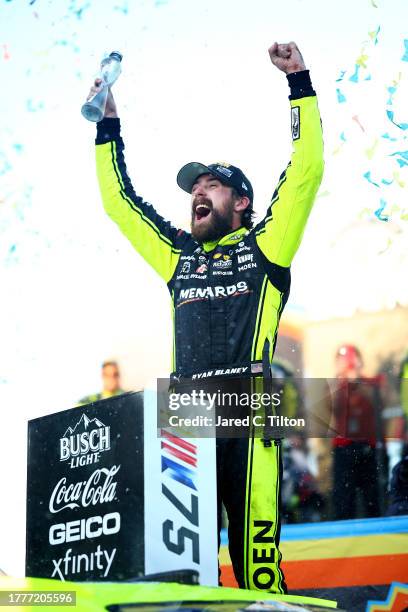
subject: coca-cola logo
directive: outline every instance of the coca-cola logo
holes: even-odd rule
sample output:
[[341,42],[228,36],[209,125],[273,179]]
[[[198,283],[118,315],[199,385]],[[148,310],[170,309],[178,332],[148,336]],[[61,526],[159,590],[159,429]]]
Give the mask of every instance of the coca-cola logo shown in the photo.
[[75,483],[67,484],[67,477],[61,478],[56,485],[50,497],[49,506],[50,512],[54,514],[68,508],[72,509],[82,507],[84,508],[113,501],[116,495],[117,482],[112,480],[118,472],[121,466],[114,465],[109,468],[99,468],[92,473],[87,480],[81,481]]

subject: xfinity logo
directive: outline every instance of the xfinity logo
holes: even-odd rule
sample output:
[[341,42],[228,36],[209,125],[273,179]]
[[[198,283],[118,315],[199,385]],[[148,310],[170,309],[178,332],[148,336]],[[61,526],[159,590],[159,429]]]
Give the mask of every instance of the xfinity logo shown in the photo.
[[180,290],[179,301],[184,300],[201,299],[226,297],[246,292],[250,289],[245,281],[241,281],[235,284],[227,286],[220,286],[200,288],[192,288]]
[[110,427],[104,425],[98,418],[90,419],[83,413],[80,419],[74,426],[67,429],[60,441],[60,461],[65,461],[70,460],[70,468],[98,462],[100,453],[106,451],[110,450]]

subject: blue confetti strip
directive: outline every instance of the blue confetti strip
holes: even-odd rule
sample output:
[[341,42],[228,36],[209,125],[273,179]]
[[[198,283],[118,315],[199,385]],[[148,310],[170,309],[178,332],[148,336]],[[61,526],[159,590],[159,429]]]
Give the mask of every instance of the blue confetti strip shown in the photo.
[[385,185],[389,186],[390,185],[395,181],[392,179],[388,181],[386,179],[382,179],[381,182]]
[[343,71],[341,71],[340,74],[339,78],[336,79],[336,82],[338,82],[342,81],[347,71],[345,70]]
[[388,215],[384,215],[382,214],[384,209],[386,206],[386,201],[382,199],[380,200],[381,206],[375,212],[376,217],[380,220],[383,221],[387,222],[389,219]]
[[405,51],[405,52],[402,58],[400,59],[403,61],[408,62],[408,39],[404,39]]
[[381,28],[379,25],[378,28],[376,32],[374,44],[377,45],[378,43],[378,36]]
[[388,133],[384,133],[381,137],[385,139],[389,139],[392,142],[396,142],[397,140],[397,138],[391,137]]
[[367,181],[377,187],[380,187],[380,185],[371,179],[371,171],[367,171],[363,176]]
[[128,7],[128,3],[126,2],[121,6],[118,5],[114,6],[114,10],[117,11],[121,12],[125,15],[127,15],[129,10]]
[[340,136],[340,138],[344,143],[346,140],[345,134],[343,131]]
[[387,102],[387,105],[392,105],[393,103],[393,97],[397,90],[398,89],[394,86],[390,87],[388,87],[387,90],[389,92],[390,96]]
[[356,83],[358,83],[359,78],[359,74],[360,66],[356,64],[355,67],[355,71],[353,75],[349,78],[349,81]]
[[340,89],[337,88],[336,91],[337,95],[337,99],[339,103],[343,103],[346,102],[346,97],[341,93]]
[[386,113],[391,122],[399,128],[405,131],[406,130],[408,129],[408,124],[406,123],[398,123],[395,121],[394,120],[394,112],[390,110],[387,110]]
[[399,155],[400,156],[406,160],[408,161],[408,150],[406,151],[398,151],[391,154],[391,156]]

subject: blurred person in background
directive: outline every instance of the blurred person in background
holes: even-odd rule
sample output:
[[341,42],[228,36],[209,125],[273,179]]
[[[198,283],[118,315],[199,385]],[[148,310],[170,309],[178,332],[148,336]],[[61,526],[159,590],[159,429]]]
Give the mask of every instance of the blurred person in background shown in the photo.
[[102,392],[92,394],[84,397],[80,400],[77,405],[80,406],[125,393],[125,391],[121,388],[119,364],[113,360],[107,360],[101,365]]
[[337,350],[335,360],[336,377],[339,383],[333,402],[336,435],[333,439],[334,452],[333,463],[333,502],[334,518],[338,520],[357,518],[357,501],[358,492],[365,517],[380,516],[380,487],[383,483],[381,476],[384,466],[384,456],[383,433],[381,413],[383,408],[380,392],[380,379],[363,377],[363,360],[359,349],[352,345],[343,345]]

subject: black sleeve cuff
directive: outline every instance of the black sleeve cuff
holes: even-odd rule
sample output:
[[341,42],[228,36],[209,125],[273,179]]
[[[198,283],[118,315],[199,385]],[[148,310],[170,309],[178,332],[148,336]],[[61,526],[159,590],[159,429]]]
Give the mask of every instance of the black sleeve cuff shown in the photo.
[[97,134],[95,142],[97,144],[105,144],[105,143],[116,139],[120,137],[120,118],[105,118],[96,124],[97,128]]
[[316,95],[312,85],[310,77],[309,70],[305,70],[303,71],[295,72],[287,75],[287,78],[290,89],[290,94],[289,99],[292,100]]

